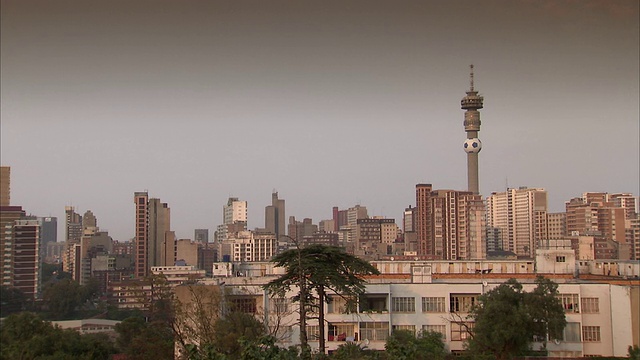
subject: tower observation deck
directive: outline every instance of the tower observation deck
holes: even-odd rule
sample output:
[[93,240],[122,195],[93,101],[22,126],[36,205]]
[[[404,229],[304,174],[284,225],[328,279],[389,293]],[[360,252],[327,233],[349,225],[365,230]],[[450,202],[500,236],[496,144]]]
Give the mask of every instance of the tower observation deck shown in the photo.
[[466,92],[466,96],[461,101],[461,108],[465,110],[464,119],[464,124],[466,135],[466,140],[463,146],[467,156],[468,187],[468,191],[479,194],[478,167],[478,154],[482,148],[482,144],[478,137],[478,133],[481,125],[479,109],[483,108],[483,99],[474,88],[474,80],[473,65],[470,65],[470,89]]

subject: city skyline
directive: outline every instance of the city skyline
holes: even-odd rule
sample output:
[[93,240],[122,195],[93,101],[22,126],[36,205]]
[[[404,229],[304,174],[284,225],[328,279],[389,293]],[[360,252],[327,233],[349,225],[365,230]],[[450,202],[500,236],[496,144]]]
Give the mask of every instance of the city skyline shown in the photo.
[[464,115],[459,102],[469,88],[469,64],[475,64],[475,89],[484,97],[479,172],[481,196],[522,186],[547,189],[550,212],[564,211],[564,203],[586,191],[626,192],[638,195],[639,4],[635,1],[589,1],[579,2],[531,1],[441,2],[290,2],[155,2],[152,10],[138,3],[2,1],[2,87],[0,147],[2,165],[11,166],[11,202],[36,215],[64,218],[64,206],[73,205],[81,213],[92,209],[99,226],[119,241],[134,237],[132,193],[143,190],[169,204],[177,238],[192,238],[194,229],[215,229],[222,221],[222,208],[230,196],[248,201],[249,228],[261,227],[274,189],[287,204],[286,214],[317,221],[331,218],[331,207],[367,206],[369,213],[401,221],[404,208],[415,203],[415,184],[430,183],[436,189],[466,190]]

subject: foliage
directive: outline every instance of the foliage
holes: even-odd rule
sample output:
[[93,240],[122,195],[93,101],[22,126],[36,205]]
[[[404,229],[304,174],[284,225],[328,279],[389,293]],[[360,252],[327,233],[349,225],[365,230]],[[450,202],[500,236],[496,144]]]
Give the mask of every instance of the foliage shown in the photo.
[[241,351],[240,358],[244,360],[293,360],[298,359],[298,350],[294,347],[290,347],[287,349],[281,348],[276,345],[276,339],[271,336],[264,336],[254,341],[250,341],[243,337],[240,339]]
[[56,320],[66,320],[76,318],[82,318],[87,315],[79,313],[83,306],[90,303],[99,295],[99,287],[96,279],[92,279],[85,285],[80,285],[78,282],[71,279],[63,279],[51,284],[43,291],[43,299],[49,311],[42,315],[49,319]]
[[435,332],[422,332],[419,337],[416,337],[413,332],[406,330],[397,330],[392,333],[387,340],[385,347],[387,356],[392,359],[407,360],[438,359],[444,359],[446,354],[442,334]]
[[157,321],[149,323],[144,318],[138,317],[130,317],[116,325],[116,331],[119,335],[117,342],[118,349],[123,353],[127,354],[129,360],[154,360],[173,359],[174,355],[174,344],[173,335],[170,328],[164,323]]
[[330,357],[331,359],[342,360],[360,360],[373,359],[377,358],[376,353],[370,350],[365,349],[359,345],[353,342],[347,342],[342,344],[334,351]]
[[640,347],[637,346],[639,345],[634,345],[633,347],[631,346],[628,347],[628,357],[633,360],[640,360]]
[[242,348],[242,340],[245,344],[249,342],[254,342],[266,335],[265,326],[252,315],[239,312],[231,312],[220,318],[215,322],[214,329],[214,338],[212,344],[216,351],[227,356],[230,359],[238,359]]
[[469,330],[471,336],[467,344],[469,351],[474,354],[492,354],[497,360],[505,359],[524,353],[529,349],[535,335],[544,339],[547,334],[562,331],[566,325],[565,313],[557,296],[557,285],[549,280],[540,277],[536,279],[537,288],[531,293],[524,292],[521,284],[512,279],[487,292],[479,297],[478,302],[472,309],[469,316],[474,320],[474,328]]
[[[320,304],[327,301],[325,294],[329,290],[347,298],[353,298],[365,291],[364,275],[379,274],[376,268],[366,261],[347,253],[341,248],[317,244],[313,244],[305,247],[287,250],[275,256],[272,260],[276,266],[285,268],[285,273],[278,278],[268,283],[265,287],[270,293],[282,296],[293,288],[297,288],[298,293],[293,297],[293,301],[300,302],[299,322],[300,330],[300,341],[302,349],[302,357],[310,357],[306,330],[307,312],[311,306],[314,296],[311,290],[315,291]],[[324,324],[324,307],[320,306],[318,310],[320,324]],[[320,331],[320,352],[324,353],[324,331]]]
[[116,350],[106,334],[94,334],[82,335],[71,329],[64,330],[54,326],[50,323],[42,320],[34,313],[24,312],[23,313],[11,315],[4,320],[0,328],[0,357],[4,359],[34,359],[38,358],[67,359],[108,359]]
[[11,314],[23,311],[27,299],[22,291],[16,288],[8,286],[0,286],[0,317],[5,317]]

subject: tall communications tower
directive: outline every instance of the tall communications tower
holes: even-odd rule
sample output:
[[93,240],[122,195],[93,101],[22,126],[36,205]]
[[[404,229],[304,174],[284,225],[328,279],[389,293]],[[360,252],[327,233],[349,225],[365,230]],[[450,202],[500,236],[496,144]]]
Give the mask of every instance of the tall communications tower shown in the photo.
[[478,92],[474,90],[474,82],[473,65],[470,65],[470,90],[466,92],[466,96],[461,101],[461,108],[465,110],[464,123],[465,130],[467,135],[467,139],[464,143],[464,150],[467,154],[468,191],[479,195],[478,164],[478,154],[482,148],[482,144],[478,137],[478,133],[481,125],[479,109],[483,109],[483,97],[478,95]]

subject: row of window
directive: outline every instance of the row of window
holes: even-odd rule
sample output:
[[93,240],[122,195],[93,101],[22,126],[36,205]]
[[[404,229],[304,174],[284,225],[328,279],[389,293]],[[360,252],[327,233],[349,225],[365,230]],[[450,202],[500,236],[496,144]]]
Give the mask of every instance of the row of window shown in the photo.
[[[594,297],[584,297],[580,300],[577,294],[560,294],[561,303],[566,312],[580,312],[580,306],[583,313],[599,313],[599,299]],[[449,312],[468,312],[477,303],[477,295],[469,295],[461,294],[459,295],[451,295],[449,299]],[[421,297],[422,313],[447,313],[445,297]],[[416,311],[416,301],[415,297],[392,297],[391,308],[393,312],[411,313]],[[342,313],[353,312],[353,309],[348,309],[349,305],[346,299],[338,297],[334,297],[329,303],[328,308],[328,313]],[[384,298],[376,299],[364,299],[359,309],[362,311],[373,310],[386,311],[386,301]],[[275,310],[279,313],[283,313],[287,312],[287,299],[279,299],[275,298],[274,301]]]
[[[556,340],[568,342],[580,342],[582,337],[582,342],[601,342],[601,331],[600,326],[584,326],[580,327],[580,323],[576,322],[569,322],[563,332],[562,337]],[[359,327],[360,335],[362,339],[368,339],[374,341],[383,341],[387,339],[389,332],[389,322],[360,322]],[[344,341],[347,339],[353,339],[357,340],[358,334],[354,332],[354,328],[353,324],[335,324],[329,326],[329,341]],[[467,339],[474,326],[474,322],[452,322],[450,332],[450,341],[463,341]],[[447,336],[446,325],[439,324],[437,325],[422,325],[422,331],[437,332],[443,335],[443,340],[447,340]],[[307,335],[309,340],[318,339],[320,329],[318,325],[309,325],[307,328]],[[416,325],[392,325],[392,331],[405,330],[416,334]]]

